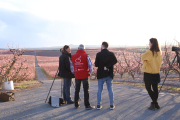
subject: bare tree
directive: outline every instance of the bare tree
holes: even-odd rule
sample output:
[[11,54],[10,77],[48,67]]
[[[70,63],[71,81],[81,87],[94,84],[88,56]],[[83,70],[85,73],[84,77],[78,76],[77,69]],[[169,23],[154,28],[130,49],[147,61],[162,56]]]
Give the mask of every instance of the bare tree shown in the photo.
[[20,72],[22,69],[23,71],[28,69],[28,67],[23,67],[23,66],[26,61],[27,60],[22,60],[20,61],[20,65],[16,66],[16,67],[14,66],[18,60],[25,52],[25,50],[17,49],[10,48],[8,45],[9,49],[10,53],[11,52],[13,56],[10,60],[11,61],[9,61],[0,67],[0,82],[3,82],[7,80],[5,79],[10,79],[16,82],[24,80],[27,78],[28,75],[25,71],[22,75]]

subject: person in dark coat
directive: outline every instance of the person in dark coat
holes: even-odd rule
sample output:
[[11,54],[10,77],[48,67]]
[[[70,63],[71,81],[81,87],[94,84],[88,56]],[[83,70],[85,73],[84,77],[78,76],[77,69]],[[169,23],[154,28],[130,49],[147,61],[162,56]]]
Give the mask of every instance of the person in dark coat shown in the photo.
[[108,44],[107,42],[103,42],[101,48],[101,52],[97,53],[95,62],[95,66],[98,67],[97,72],[98,85],[97,100],[97,109],[101,109],[102,107],[101,100],[101,96],[103,88],[103,85],[106,80],[106,83],[109,94],[110,104],[110,108],[111,110],[115,108],[113,95],[112,84],[112,80],[114,76],[113,73],[113,67],[117,62],[117,60],[114,54],[115,53],[110,52],[107,48],[108,48]]
[[63,79],[63,97],[66,103],[69,104],[74,104],[74,101],[72,101],[70,93],[71,90],[70,89],[72,81],[72,78],[74,78],[74,74],[71,73],[70,67],[71,51],[70,46],[66,45],[61,49],[60,48],[60,52],[62,52],[62,54],[59,58],[59,71],[58,76],[62,77]]

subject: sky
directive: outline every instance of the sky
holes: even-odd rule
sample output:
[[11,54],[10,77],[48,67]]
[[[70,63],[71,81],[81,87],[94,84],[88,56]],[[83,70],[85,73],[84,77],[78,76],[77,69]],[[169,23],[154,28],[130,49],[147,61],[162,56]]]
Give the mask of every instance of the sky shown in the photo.
[[180,0],[0,0],[0,48],[7,48],[7,45],[15,47],[19,45],[21,47],[29,48],[46,47],[59,46],[75,44],[76,45],[80,44],[91,45],[101,45],[102,41],[107,41],[109,45],[130,46],[145,46],[149,44],[149,39],[153,37],[158,39],[160,45],[164,45],[165,42],[176,45],[180,39],[180,18],[179,14],[180,8]]

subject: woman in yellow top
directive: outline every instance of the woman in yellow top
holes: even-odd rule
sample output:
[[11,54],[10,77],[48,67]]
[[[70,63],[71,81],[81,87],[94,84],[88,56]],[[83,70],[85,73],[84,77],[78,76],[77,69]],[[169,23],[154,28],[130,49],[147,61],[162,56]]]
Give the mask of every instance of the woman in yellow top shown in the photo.
[[160,106],[159,106],[157,101],[158,97],[158,84],[160,81],[160,74],[159,74],[162,61],[162,55],[158,42],[156,38],[151,38],[149,42],[149,50],[145,51],[147,52],[143,54],[141,60],[142,58],[143,63],[142,70],[144,73],[144,79],[146,90],[147,90],[149,95],[152,100],[150,107],[148,109],[152,110],[159,109],[160,109]]

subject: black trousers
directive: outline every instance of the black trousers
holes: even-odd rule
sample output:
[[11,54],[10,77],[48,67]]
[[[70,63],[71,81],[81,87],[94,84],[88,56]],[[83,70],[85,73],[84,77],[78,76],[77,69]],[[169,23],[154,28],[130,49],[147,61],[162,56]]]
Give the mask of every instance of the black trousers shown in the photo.
[[75,96],[74,100],[75,104],[75,107],[79,106],[79,94],[81,86],[81,81],[83,83],[84,95],[84,104],[86,107],[90,106],[89,99],[89,83],[88,78],[84,79],[75,79],[75,87],[76,85],[75,90]]
[[153,83],[153,84],[149,82],[145,81],[145,85],[146,89],[147,90],[149,95],[152,100],[153,103],[157,103],[158,95],[158,83]]

